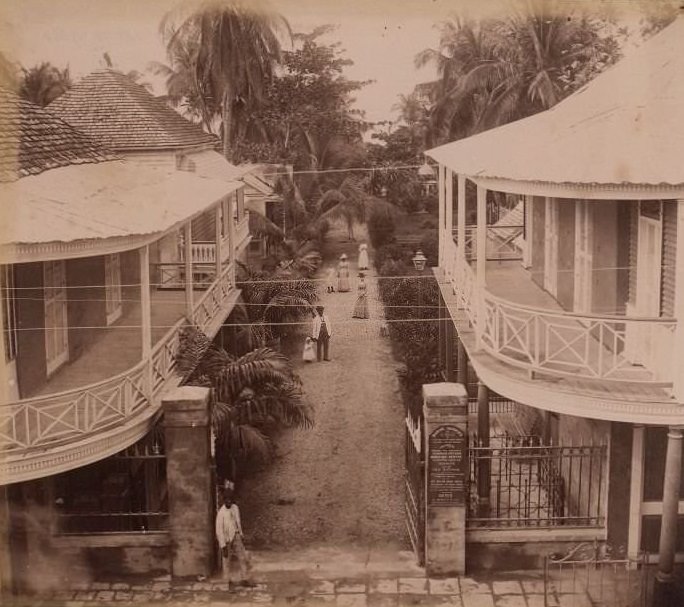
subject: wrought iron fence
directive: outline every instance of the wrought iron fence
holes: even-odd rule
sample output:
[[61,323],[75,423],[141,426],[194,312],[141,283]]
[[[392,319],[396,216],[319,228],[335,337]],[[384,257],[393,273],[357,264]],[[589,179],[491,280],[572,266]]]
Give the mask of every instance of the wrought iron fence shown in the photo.
[[545,558],[544,573],[544,607],[551,607],[559,604],[571,607],[583,607],[587,605],[598,607],[648,607],[651,603],[654,576],[647,564],[648,560],[644,553],[633,559],[610,555],[610,550],[596,543],[582,543],[572,549],[565,556],[550,556]]
[[488,447],[473,436],[469,450],[469,491],[467,523],[469,527],[490,528],[575,526],[586,527],[600,527],[604,525],[603,500],[605,477],[606,445],[563,446],[542,444],[542,439],[538,435],[516,436],[491,436]]

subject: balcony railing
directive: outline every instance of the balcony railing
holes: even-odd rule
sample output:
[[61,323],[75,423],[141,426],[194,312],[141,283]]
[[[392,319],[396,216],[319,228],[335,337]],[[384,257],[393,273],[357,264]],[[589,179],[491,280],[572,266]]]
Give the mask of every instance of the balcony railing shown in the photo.
[[[153,348],[149,357],[123,373],[99,382],[58,393],[21,400],[0,407],[0,447],[4,460],[0,473],[7,482],[13,482],[10,459],[26,458],[35,452],[80,441],[119,426],[123,426],[144,412],[158,407],[160,394],[175,374],[175,358],[178,351],[182,329],[190,320],[182,317]],[[192,322],[205,332],[225,307],[226,298],[234,288],[232,280],[232,268],[229,264],[223,271],[219,279],[213,282],[194,308]],[[66,462],[66,469],[73,466]]]
[[[487,225],[486,230],[486,258],[491,261],[512,260],[522,259],[522,249],[519,241],[524,235],[524,225]],[[475,260],[477,255],[476,242],[477,225],[466,225],[465,248],[466,259],[470,261]],[[454,241],[458,246],[458,231],[455,227],[452,231]]]
[[475,271],[462,257],[458,246],[448,241],[445,245],[445,270],[453,285],[459,308],[463,309],[472,325],[481,347],[502,361],[542,374],[577,378],[632,382],[664,386],[671,385],[671,380],[659,378],[642,365],[633,363],[629,352],[631,336],[639,335],[658,327],[661,334],[674,338],[676,319],[580,314],[538,308],[515,303],[493,295],[485,289],[481,294],[477,292]]

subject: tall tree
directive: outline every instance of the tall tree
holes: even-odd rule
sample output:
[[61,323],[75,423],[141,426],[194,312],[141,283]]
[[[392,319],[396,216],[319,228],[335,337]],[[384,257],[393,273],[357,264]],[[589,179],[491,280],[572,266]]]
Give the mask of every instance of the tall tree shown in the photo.
[[21,82],[19,88],[19,94],[24,98],[42,107],[46,106],[69,89],[73,85],[68,67],[61,70],[48,62],[43,62],[40,64],[28,69],[22,67],[22,73]]
[[205,96],[213,100],[213,107],[221,113],[223,148],[225,157],[232,160],[232,148],[236,118],[246,106],[251,108],[263,99],[265,89],[273,76],[275,65],[280,60],[281,50],[279,35],[289,33],[289,26],[284,17],[269,11],[258,5],[240,0],[209,0],[203,2],[175,26],[172,22],[179,17],[172,12],[164,18],[162,28],[173,32],[167,42],[167,48],[170,54],[177,53],[178,45],[197,44],[195,70],[197,81],[206,84]]
[[428,49],[416,56],[416,65],[432,62],[437,66],[440,78],[435,84],[435,105],[432,111],[432,128],[439,132],[439,140],[460,138],[547,109],[578,88],[618,58],[618,45],[612,37],[602,35],[602,23],[586,14],[570,13],[555,2],[529,0],[522,9],[504,18],[484,20],[478,23],[455,18],[442,25],[439,50]]

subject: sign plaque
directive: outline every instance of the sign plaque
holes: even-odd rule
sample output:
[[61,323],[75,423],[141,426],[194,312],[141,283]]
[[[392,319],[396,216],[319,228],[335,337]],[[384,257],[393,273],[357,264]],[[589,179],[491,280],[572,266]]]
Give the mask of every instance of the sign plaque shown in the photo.
[[467,458],[467,443],[465,433],[455,425],[441,426],[431,433],[429,437],[428,464],[428,504],[438,506],[465,506],[465,489]]

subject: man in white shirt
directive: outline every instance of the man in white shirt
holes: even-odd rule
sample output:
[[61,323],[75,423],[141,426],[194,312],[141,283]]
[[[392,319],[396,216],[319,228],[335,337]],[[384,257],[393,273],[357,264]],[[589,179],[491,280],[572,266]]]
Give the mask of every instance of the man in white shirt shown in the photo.
[[324,313],[324,306],[317,306],[316,310],[317,312],[313,320],[311,337],[316,341],[317,349],[317,360],[320,362],[322,358],[326,361],[330,361],[329,354],[329,342],[332,335],[331,326],[328,317]]
[[220,547],[222,559],[222,576],[224,580],[230,581],[230,568],[231,556],[235,553],[240,570],[240,584],[245,585],[251,585],[247,578],[247,571],[248,567],[246,550],[244,546],[239,507],[233,502],[231,490],[225,490],[224,495],[224,503],[216,514],[216,536]]

